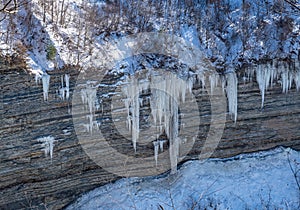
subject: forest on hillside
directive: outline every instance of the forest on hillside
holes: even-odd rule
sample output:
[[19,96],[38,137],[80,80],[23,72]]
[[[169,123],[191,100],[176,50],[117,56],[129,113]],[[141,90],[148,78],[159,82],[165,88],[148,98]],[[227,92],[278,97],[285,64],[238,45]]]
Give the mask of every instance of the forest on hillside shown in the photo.
[[75,1],[65,0],[60,1],[40,0],[3,0],[0,6],[0,31],[1,55],[17,54],[25,59],[29,56],[44,70],[50,66],[43,64],[49,61],[54,62],[54,67],[61,67],[67,64],[82,65],[93,59],[93,54],[102,43],[124,36],[144,32],[162,32],[174,34],[187,40],[203,51],[205,55],[217,68],[224,69],[229,67],[237,68],[245,64],[267,60],[278,59],[291,61],[299,58],[300,40],[300,2],[296,0],[253,0],[229,0],[225,1],[217,0],[154,0],[139,1],[129,0],[107,1],[98,1],[94,0],[86,1],[79,0]]

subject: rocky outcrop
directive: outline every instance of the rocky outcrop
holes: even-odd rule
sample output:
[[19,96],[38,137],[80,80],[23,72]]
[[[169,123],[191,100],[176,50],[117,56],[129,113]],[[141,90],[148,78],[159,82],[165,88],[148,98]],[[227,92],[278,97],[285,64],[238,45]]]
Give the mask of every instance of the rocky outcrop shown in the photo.
[[[117,179],[117,176],[108,172],[93,162],[84,151],[78,141],[74,128],[71,112],[72,93],[74,89],[78,71],[71,68],[67,71],[48,72],[51,76],[48,102],[44,101],[42,84],[35,82],[34,76],[22,70],[3,67],[0,71],[1,90],[0,99],[0,113],[1,117],[0,128],[0,209],[26,209],[30,208],[39,209],[60,209],[67,205],[82,193]],[[261,98],[260,91],[256,82],[245,83],[243,79],[243,71],[238,78],[238,115],[236,123],[228,117],[222,139],[212,157],[227,157],[239,154],[268,149],[281,145],[300,150],[300,94],[293,88],[287,94],[283,94],[279,82],[265,93],[264,109],[261,109]],[[202,125],[198,127],[202,133],[196,141],[192,150],[185,159],[186,160],[198,157],[209,126],[210,107],[207,99],[199,102],[202,108],[200,113]],[[67,101],[60,99],[58,91],[61,85],[61,75],[70,74],[70,97]],[[44,150],[45,146],[38,139],[50,136],[54,138],[53,157],[47,156]],[[112,144],[120,149],[124,146],[112,135]],[[200,87],[194,85],[194,93],[196,94]],[[153,156],[152,148],[147,155]]]

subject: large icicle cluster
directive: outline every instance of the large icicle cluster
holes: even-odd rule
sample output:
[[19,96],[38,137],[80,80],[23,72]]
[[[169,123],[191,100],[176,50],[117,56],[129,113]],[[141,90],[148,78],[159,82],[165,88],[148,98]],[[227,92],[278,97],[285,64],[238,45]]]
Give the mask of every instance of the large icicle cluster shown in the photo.
[[43,91],[44,101],[47,101],[48,99],[48,95],[50,80],[50,75],[49,75],[46,73],[45,72],[42,76],[42,81]]
[[256,80],[259,86],[262,98],[261,106],[263,109],[265,98],[265,93],[268,89],[270,85],[272,87],[274,82],[276,81],[280,83],[282,87],[282,91],[283,93],[287,93],[292,87],[293,82],[294,82],[297,90],[298,92],[300,89],[300,68],[299,61],[298,61],[296,62],[295,63],[295,71],[291,70],[287,64],[283,62],[279,62],[275,64],[275,62],[272,64],[260,64],[255,67],[254,70],[256,74]]
[[123,87],[123,92],[128,97],[124,100],[126,109],[127,109],[127,124],[132,136],[132,141],[135,152],[136,150],[136,145],[139,135],[139,107],[140,109],[139,93],[143,90],[147,90],[149,87],[147,82],[140,83],[136,77],[132,77],[127,79],[128,84]]
[[198,71],[196,75],[196,77],[199,83],[202,84],[202,88],[209,87],[210,94],[214,94],[214,90],[216,87],[221,85],[224,93],[226,91],[229,113],[230,114],[232,119],[236,122],[237,120],[237,109],[238,111],[237,104],[237,97],[238,93],[237,89],[238,85],[238,80],[235,71],[230,72],[225,74],[225,76],[220,75],[216,73],[210,73],[208,77],[209,82],[206,82],[206,76],[205,76],[203,71]]
[[92,133],[94,128],[97,129],[98,129],[98,125],[99,126],[96,120],[94,120],[94,116],[95,112],[98,108],[97,103],[97,86],[96,86],[91,82],[89,82],[81,91],[81,97],[82,101],[85,106],[85,108],[88,112],[87,118],[89,122],[90,123],[84,124],[84,126],[88,132]]
[[[151,91],[150,103],[151,113],[154,125],[157,131],[157,140],[153,141],[154,151],[154,157],[157,164],[159,149],[163,152],[163,146],[166,140],[158,140],[160,134],[165,133],[169,140],[169,150],[172,172],[176,171],[177,163],[179,155],[179,149],[181,141],[178,131],[179,131],[179,102],[185,102],[187,92],[192,93],[193,84],[196,78],[181,79],[177,77],[172,73],[167,72],[162,75],[157,75],[157,73],[153,73],[148,74],[147,78],[142,80],[134,76],[127,77],[126,85],[121,89],[127,98],[124,100],[127,111],[127,125],[131,133],[134,150],[136,151],[136,147],[139,137],[140,129],[139,125],[140,121],[139,117],[141,100],[140,100],[139,96],[142,91],[149,90]],[[215,80],[217,80],[217,75],[210,80],[213,87],[217,85]],[[200,81],[204,81],[203,77]]]
[[42,145],[43,149],[42,149],[45,153],[46,157],[48,155],[50,155],[51,160],[52,162],[53,154],[54,144],[55,140],[54,137],[50,136],[46,136],[48,137],[42,137],[37,139],[38,142],[42,143]]
[[59,90],[59,94],[62,100],[66,100],[64,99],[68,100],[69,98],[69,78],[70,78],[68,74],[63,75],[65,76],[61,76],[61,88]]

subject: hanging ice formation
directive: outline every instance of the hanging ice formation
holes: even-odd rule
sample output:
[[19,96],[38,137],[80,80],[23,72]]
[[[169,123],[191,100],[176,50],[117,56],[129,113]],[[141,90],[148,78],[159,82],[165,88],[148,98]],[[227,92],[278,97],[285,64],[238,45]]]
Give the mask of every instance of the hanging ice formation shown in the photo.
[[262,98],[261,107],[262,109],[264,105],[265,92],[268,88],[271,80],[271,74],[272,70],[270,66],[270,65],[266,64],[268,65],[258,65],[257,69],[256,70],[256,75],[257,83],[258,83]]
[[238,83],[235,71],[230,73],[226,74],[226,85],[227,83],[226,90],[228,102],[228,105],[229,113],[232,117],[235,122],[236,122],[237,118],[237,87]]
[[209,77],[211,93],[212,95],[215,88],[216,86],[217,88],[219,81],[219,77],[221,77],[217,74],[210,74]]
[[[122,90],[126,96],[125,102],[125,106],[127,110],[127,122],[128,128],[131,132],[133,147],[136,152],[136,146],[139,136],[139,118],[140,106],[139,93],[144,90],[151,89],[150,105],[152,118],[158,134],[161,134],[164,130],[169,140],[169,148],[172,172],[176,171],[180,140],[178,136],[179,122],[178,109],[179,101],[184,102],[187,91],[191,92],[193,85],[193,79],[184,80],[178,78],[172,73],[169,72],[163,75],[149,75],[148,79],[142,81],[133,76],[127,78],[127,85],[124,86]],[[154,141],[154,151],[155,161],[157,162],[159,148],[163,149],[163,141]]]
[[157,165],[158,161],[158,157],[159,149],[162,153],[164,150],[163,151],[164,144],[166,141],[164,140],[157,140],[153,142],[154,150],[154,156],[156,164]]
[[294,79],[296,86],[296,90],[299,91],[300,89],[300,61],[297,61],[295,64],[295,71],[296,69],[295,73],[295,77]]
[[282,63],[280,66],[279,64],[278,70],[281,74],[281,79],[282,91],[283,93],[287,93],[291,88],[293,80],[293,72],[289,71]]
[[[62,100],[69,99],[69,75],[67,74],[63,75],[65,76],[61,76],[61,88],[59,90],[59,94]],[[64,84],[65,82],[65,86]]]
[[50,155],[51,160],[52,162],[53,154],[54,144],[55,140],[54,137],[50,136],[48,136],[46,137],[38,138],[37,141],[41,143],[42,143],[42,147],[43,147],[42,151],[44,151],[46,156],[49,155]]
[[91,83],[88,83],[85,88],[84,87],[81,91],[81,96],[83,104],[85,104],[85,108],[88,112],[87,116],[88,122],[88,124],[84,124],[84,126],[88,132],[92,133],[94,128],[96,128],[97,129],[99,125],[95,119],[94,121],[94,116],[95,112],[98,107],[96,106],[97,102],[97,86],[95,86]]
[[45,72],[42,76],[42,80],[43,90],[44,101],[47,101],[48,99],[48,95],[50,80],[50,75],[49,75],[46,73]]
[[[190,76],[188,79],[179,79],[174,74],[167,72],[162,75],[158,75],[152,72],[148,74],[147,78],[142,80],[134,76],[127,77],[126,84],[122,90],[127,98],[124,100],[127,113],[127,124],[128,128],[131,133],[134,150],[136,151],[140,132],[139,119],[140,107],[143,101],[139,98],[139,94],[144,90],[151,90],[150,105],[152,118],[158,134],[165,132],[169,140],[169,150],[171,165],[173,172],[176,168],[179,155],[179,146],[182,141],[178,135],[179,126],[178,105],[177,103],[184,102],[187,92],[192,93],[193,84],[197,79],[203,88],[209,87],[210,94],[213,94],[216,87],[222,85],[223,91],[226,91],[228,103],[228,111],[234,121],[237,122],[237,94],[238,80],[235,72],[228,73],[222,78],[217,74],[209,74],[208,78],[203,71],[197,71],[194,78]],[[248,69],[243,78],[244,82],[251,81],[255,73],[257,82],[262,96],[261,107],[263,107],[265,99],[265,92],[271,87],[275,81],[280,82],[284,93],[288,92],[294,82],[297,90],[300,90],[300,65],[298,61],[295,66],[296,71],[291,71],[282,63],[277,63],[277,67],[273,64],[265,64],[257,65],[255,69]],[[163,149],[163,143],[158,141],[153,141],[154,151],[154,158],[157,164],[159,152],[159,148]]]
[[38,84],[39,84],[41,76],[37,74],[35,74],[35,83]]
[[154,149],[154,155],[156,164],[156,166],[158,162],[158,158],[159,146],[159,142],[158,141],[154,141],[153,143]]
[[[146,82],[142,84],[138,82],[137,77],[132,77],[134,78],[129,78],[128,83],[129,84],[123,87],[123,91],[127,97],[124,101],[125,102],[125,106],[127,110],[127,122],[128,128],[131,133],[132,137],[132,141],[135,152],[136,150],[136,146],[137,140],[139,136],[139,111],[140,105],[139,96],[139,92],[143,90],[147,90],[148,88],[148,83]],[[131,110],[132,114],[130,115]]]
[[[232,119],[236,122],[237,118],[237,94],[238,94],[237,90],[238,84],[238,80],[235,71],[228,73],[225,74],[225,77],[218,75],[220,74],[214,73],[210,73],[208,79],[209,79],[210,93],[210,94],[214,94],[214,89],[219,86],[221,85],[224,93],[226,91],[229,113],[230,114]],[[205,76],[203,72],[204,71],[198,71],[196,77],[197,75],[197,80],[202,84],[202,88],[207,87],[205,80]]]
[[292,87],[293,81],[294,81],[296,88],[297,92],[298,91],[300,90],[300,68],[299,61],[295,61],[295,71],[292,71],[288,68],[286,63],[282,62],[277,62],[277,68],[273,62],[273,65],[269,64],[262,64],[258,65],[255,69],[257,83],[258,83],[262,98],[261,106],[263,109],[265,98],[265,92],[268,90],[269,86],[273,86],[274,81],[278,81],[281,84],[283,93],[287,93]]
[[35,83],[38,84],[39,84],[42,77],[42,73],[38,72],[36,72],[35,75]]

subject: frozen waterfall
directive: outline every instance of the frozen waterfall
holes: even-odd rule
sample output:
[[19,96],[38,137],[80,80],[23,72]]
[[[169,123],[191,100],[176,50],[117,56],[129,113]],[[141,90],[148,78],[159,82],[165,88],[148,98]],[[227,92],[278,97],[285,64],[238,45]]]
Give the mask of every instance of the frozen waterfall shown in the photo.
[[[180,79],[171,72],[167,72],[162,75],[149,74],[146,79],[140,79],[134,76],[128,76],[125,84],[122,90],[126,97],[124,101],[127,112],[127,125],[130,132],[134,149],[136,152],[136,146],[139,138],[140,130],[140,115],[139,117],[141,102],[139,95],[143,90],[151,90],[150,105],[153,123],[156,128],[158,135],[164,132],[169,140],[169,150],[172,172],[176,171],[177,163],[179,154],[180,138],[178,133],[179,127],[179,103],[184,102],[186,98],[187,93],[191,94],[194,80],[193,78],[185,79]],[[164,140],[157,140],[153,142],[155,160],[157,164],[159,149],[163,152],[163,148]]]

